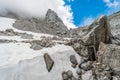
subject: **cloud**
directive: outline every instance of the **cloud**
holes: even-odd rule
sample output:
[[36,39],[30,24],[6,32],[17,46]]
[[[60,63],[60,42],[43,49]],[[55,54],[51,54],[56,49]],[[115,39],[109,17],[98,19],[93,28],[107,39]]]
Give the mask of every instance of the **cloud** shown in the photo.
[[110,7],[108,8],[113,7],[117,7],[119,5],[119,1],[117,0],[112,0],[114,1],[110,0],[103,0],[106,4],[106,6]]
[[91,17],[90,16],[83,19],[83,21],[80,26],[83,26],[90,25],[95,19],[101,15],[107,14],[105,15],[110,15],[118,11],[120,11],[120,0],[103,0],[106,4],[106,5],[108,8],[104,14],[102,13],[98,14],[97,16]]
[[107,4],[105,5],[109,7],[108,8],[106,12],[107,15],[110,15],[118,11],[120,11],[120,0],[102,0]]
[[75,0],[66,0],[69,2],[73,2]]
[[83,21],[80,26],[84,26],[89,25],[97,18],[90,17],[86,17],[88,18],[84,18]]
[[61,19],[62,19],[66,26],[68,26],[68,28],[72,28],[76,26],[73,24],[73,15],[71,11],[71,7],[69,5],[65,5],[65,4],[64,0],[0,0],[0,14],[4,15],[8,13],[8,11],[10,11],[20,16],[24,16],[23,15],[27,17],[31,16],[32,17],[37,17],[44,18],[46,13],[49,8],[55,11]]

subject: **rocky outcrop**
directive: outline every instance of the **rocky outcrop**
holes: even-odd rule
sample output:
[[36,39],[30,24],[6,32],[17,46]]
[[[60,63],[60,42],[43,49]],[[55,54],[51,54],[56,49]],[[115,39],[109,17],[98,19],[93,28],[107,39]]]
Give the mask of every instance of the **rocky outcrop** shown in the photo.
[[84,28],[83,34],[80,35],[80,38],[75,38],[71,40],[69,40],[71,41],[65,44],[69,45],[73,46],[73,47],[79,55],[83,56],[85,60],[87,60],[94,61],[96,56],[96,51],[97,53],[100,42],[109,43],[111,43],[111,33],[109,27],[109,25],[107,21],[107,17],[106,16],[102,16],[100,17],[93,22],[90,26],[85,29]]
[[15,28],[22,30],[36,32],[40,33],[44,33],[56,35],[59,33],[62,33],[67,31],[68,29],[67,28],[62,21],[57,15],[55,12],[50,9],[49,8],[46,14],[45,19],[33,18],[20,18],[17,20],[16,21],[13,25]]

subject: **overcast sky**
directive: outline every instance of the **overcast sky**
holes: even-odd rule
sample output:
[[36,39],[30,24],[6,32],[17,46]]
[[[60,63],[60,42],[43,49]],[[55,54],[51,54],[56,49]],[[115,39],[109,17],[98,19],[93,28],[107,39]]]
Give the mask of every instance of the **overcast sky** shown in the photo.
[[112,14],[112,13],[120,10],[120,0],[0,0],[0,14],[6,14],[8,9],[10,11],[11,11],[19,15],[24,16],[22,15],[27,16],[31,16],[44,18],[44,17],[46,13],[49,8],[55,11],[58,15],[63,21],[68,28],[73,28],[77,26],[82,26],[90,24],[95,18],[103,14],[109,15]]

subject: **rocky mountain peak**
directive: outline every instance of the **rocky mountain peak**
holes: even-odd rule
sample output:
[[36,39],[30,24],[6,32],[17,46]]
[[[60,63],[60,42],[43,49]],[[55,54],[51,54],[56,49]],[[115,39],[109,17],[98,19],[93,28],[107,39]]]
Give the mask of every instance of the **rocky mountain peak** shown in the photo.
[[65,26],[63,22],[60,18],[61,17],[58,17],[57,13],[50,9],[49,8],[46,14],[45,19],[36,19],[38,18],[25,19],[21,18],[23,19],[16,20],[16,21],[13,26],[16,28],[27,31],[29,31],[41,33],[45,33],[50,34],[57,35],[58,31],[60,33],[66,32],[68,30],[66,26]]
[[46,22],[62,22],[63,23],[61,19],[59,18],[61,17],[58,17],[57,13],[50,9],[49,8],[46,14],[46,17],[45,18]]

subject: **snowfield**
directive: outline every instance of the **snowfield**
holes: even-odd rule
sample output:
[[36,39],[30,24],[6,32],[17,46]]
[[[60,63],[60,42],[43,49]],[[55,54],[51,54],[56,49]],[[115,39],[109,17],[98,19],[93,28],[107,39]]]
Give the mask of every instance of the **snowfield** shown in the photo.
[[[53,35],[43,34],[30,32],[28,31],[23,31],[16,29],[11,25],[17,20],[8,18],[0,17],[0,31],[4,31],[7,29],[12,29],[17,32],[31,34],[33,35],[33,39],[23,39],[19,36],[0,36],[0,40],[15,40],[19,42],[5,43],[0,43],[0,80],[62,80],[62,76],[61,75],[63,71],[71,70],[73,73],[75,77],[76,75],[76,69],[72,68],[70,60],[70,56],[73,55],[75,55],[79,63],[79,61],[81,61],[79,56],[78,55],[73,49],[72,47],[63,45],[58,45],[58,44],[52,47],[46,48],[44,48],[40,50],[34,50],[29,47],[32,46],[28,43],[23,43],[19,41],[28,40],[35,40],[39,39],[40,41],[40,37],[43,36],[49,37],[53,37]],[[52,70],[49,72],[47,71],[46,66],[43,55],[46,53],[48,53],[54,61],[54,64]]]
[[[41,50],[35,51],[29,48],[30,46],[29,44],[17,43],[11,43],[7,44],[0,44],[0,76],[0,80],[62,80],[61,72],[62,74],[62,72],[67,70],[71,70],[74,74],[76,77],[76,69],[73,69],[71,65],[70,59],[70,55],[75,55],[78,61],[80,61],[80,59],[78,55],[76,53],[71,47],[63,45],[57,45],[51,48],[45,48]],[[45,55],[43,54],[47,53],[51,56],[55,63],[51,71],[52,72],[49,72],[47,71],[43,55]]]

